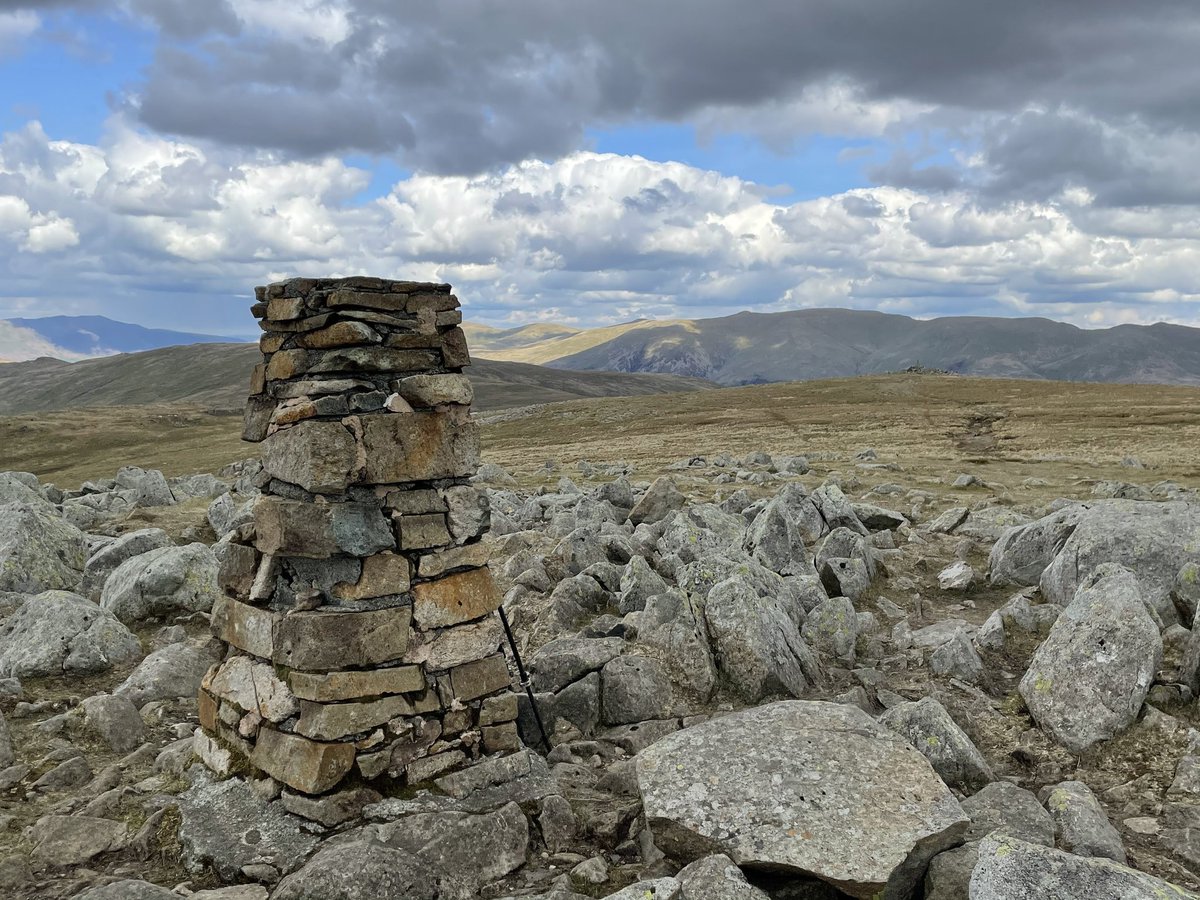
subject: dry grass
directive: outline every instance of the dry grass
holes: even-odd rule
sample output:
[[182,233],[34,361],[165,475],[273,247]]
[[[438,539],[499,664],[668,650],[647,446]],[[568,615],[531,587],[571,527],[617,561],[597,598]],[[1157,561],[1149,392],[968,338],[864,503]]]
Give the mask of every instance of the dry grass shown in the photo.
[[[752,450],[820,456],[847,461],[856,450],[869,446],[904,468],[904,483],[939,480],[954,469],[972,470],[990,482],[1014,486],[1030,476],[1048,480],[1047,494],[1103,477],[1151,483],[1170,478],[1188,486],[1200,486],[1200,463],[1187,449],[1200,441],[1200,389],[1138,385],[1110,385],[947,377],[894,375],[758,386],[697,393],[573,401],[502,414],[484,427],[485,457],[533,479],[544,459],[610,461],[624,458],[646,478],[670,463],[695,454],[742,453]],[[0,469],[28,470],[65,487],[112,474],[124,463],[156,467],[170,475],[212,471],[258,450],[239,441],[240,418],[182,405],[82,410],[0,418]],[[1140,473],[1118,465],[1127,454],[1139,457],[1153,471]]]

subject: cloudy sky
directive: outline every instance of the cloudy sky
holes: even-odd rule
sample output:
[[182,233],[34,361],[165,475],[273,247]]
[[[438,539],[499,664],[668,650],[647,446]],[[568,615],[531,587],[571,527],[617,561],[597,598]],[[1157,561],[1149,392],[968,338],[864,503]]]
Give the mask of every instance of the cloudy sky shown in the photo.
[[96,313],[147,324],[233,334],[254,330],[245,308],[252,285],[292,275],[371,274],[450,281],[476,321],[516,324],[546,319],[597,325],[641,317],[694,316],[826,306],[869,308],[914,315],[1042,315],[1090,327],[1161,320],[1200,326],[1200,5],[1192,0],[1011,0],[995,4],[950,0],[312,0],[0,0],[0,317]]

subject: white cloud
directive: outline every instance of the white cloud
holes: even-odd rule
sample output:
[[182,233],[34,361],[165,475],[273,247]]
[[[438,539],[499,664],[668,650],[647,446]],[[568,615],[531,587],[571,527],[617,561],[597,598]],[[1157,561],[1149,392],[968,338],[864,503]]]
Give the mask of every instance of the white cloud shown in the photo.
[[[1047,201],[981,202],[970,193],[931,194],[883,186],[779,206],[760,185],[685,165],[626,156],[577,153],[549,163],[530,161],[480,176],[413,175],[378,200],[360,201],[370,174],[335,159],[288,161],[264,154],[238,154],[145,135],[117,119],[97,146],[50,140],[36,124],[4,137],[0,154],[0,262],[11,274],[13,293],[42,297],[47,312],[64,300],[53,293],[64,283],[102,304],[157,295],[172,303],[244,297],[255,284],[294,274],[375,274],[451,281],[475,318],[495,322],[540,321],[550,309],[562,320],[599,324],[644,316],[696,316],[829,305],[880,309],[920,316],[952,314],[1050,315],[1086,326],[1159,319],[1200,325],[1200,209],[1097,210],[1080,191]],[[55,277],[48,280],[34,253],[56,253]]]
[[7,57],[19,54],[24,43],[37,32],[41,24],[39,16],[33,11],[20,9],[13,11],[0,11],[0,62]]

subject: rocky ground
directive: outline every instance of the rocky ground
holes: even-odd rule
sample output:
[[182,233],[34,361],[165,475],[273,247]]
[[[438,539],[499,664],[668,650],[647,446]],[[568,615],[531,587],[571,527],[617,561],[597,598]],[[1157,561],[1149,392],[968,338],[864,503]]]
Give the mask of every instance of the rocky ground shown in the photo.
[[304,805],[268,779],[214,779],[195,763],[196,691],[216,652],[207,631],[225,545],[249,520],[258,478],[254,462],[183,480],[136,468],[65,493],[22,473],[0,476],[0,895],[18,898],[214,898],[519,897],[720,898],[955,897],[1183,897],[1200,887],[1200,736],[1197,707],[1200,630],[1192,631],[1200,596],[1200,502],[1193,491],[1128,458],[1119,479],[1049,484],[1035,476],[1001,485],[969,467],[918,476],[890,455],[865,449],[800,457],[757,452],[689,458],[650,472],[619,462],[548,461],[515,473],[488,464],[477,479],[490,488],[494,561],[550,746],[544,746],[530,702],[521,701],[526,751],[394,796],[340,795]]

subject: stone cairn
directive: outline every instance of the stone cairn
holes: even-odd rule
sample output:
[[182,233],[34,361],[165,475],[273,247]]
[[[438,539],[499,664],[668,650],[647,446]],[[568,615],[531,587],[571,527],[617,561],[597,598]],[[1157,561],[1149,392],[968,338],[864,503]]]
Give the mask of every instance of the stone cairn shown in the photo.
[[229,652],[205,677],[200,696],[200,755],[217,773],[264,772],[303,797],[388,779],[393,787],[426,782],[481,758],[518,751],[517,702],[502,645],[498,592],[489,569],[487,494],[469,483],[479,464],[479,431],[470,416],[472,385],[461,372],[469,360],[457,299],[449,286],[361,278],[295,279],[257,289],[253,313],[261,321],[264,361],[254,372],[243,438],[264,443],[262,489],[251,525],[242,526],[222,557],[222,598],[213,609],[213,630]]

